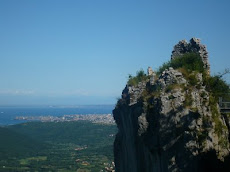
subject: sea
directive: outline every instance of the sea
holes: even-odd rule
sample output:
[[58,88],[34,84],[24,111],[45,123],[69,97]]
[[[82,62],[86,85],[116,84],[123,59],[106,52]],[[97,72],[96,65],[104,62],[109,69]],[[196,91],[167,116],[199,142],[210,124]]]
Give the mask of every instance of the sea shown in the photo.
[[8,106],[0,107],[0,126],[12,125],[27,122],[29,121],[19,120],[14,119],[19,116],[56,116],[71,115],[80,114],[84,115],[89,114],[112,114],[112,110],[114,109],[114,105],[82,105],[78,106]]

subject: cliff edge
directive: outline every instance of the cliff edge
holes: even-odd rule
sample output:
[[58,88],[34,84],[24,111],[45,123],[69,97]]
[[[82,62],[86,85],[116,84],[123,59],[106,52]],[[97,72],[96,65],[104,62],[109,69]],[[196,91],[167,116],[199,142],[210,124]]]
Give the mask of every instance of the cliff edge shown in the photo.
[[229,91],[227,84],[217,76],[214,77],[210,76],[210,66],[208,62],[208,53],[205,46],[201,44],[200,39],[192,38],[189,43],[184,40],[175,45],[170,61],[166,63],[155,72],[149,67],[146,75],[143,71],[139,71],[135,77],[131,76],[118,101],[113,113],[118,128],[118,132],[114,142],[114,159],[117,172],[153,172],[184,171],[188,172],[203,171],[230,171],[229,158],[230,145],[229,142],[229,118],[228,114],[222,114],[218,105],[219,93]]

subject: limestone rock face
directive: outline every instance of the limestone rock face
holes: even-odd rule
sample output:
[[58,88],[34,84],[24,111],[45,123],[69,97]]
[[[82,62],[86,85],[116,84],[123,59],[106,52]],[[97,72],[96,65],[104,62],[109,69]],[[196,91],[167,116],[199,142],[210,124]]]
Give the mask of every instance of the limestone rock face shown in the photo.
[[[153,83],[151,77],[135,86],[126,86],[122,93],[122,97],[118,102],[113,112],[114,118],[119,129],[114,143],[114,159],[117,172],[172,172],[183,171],[188,172],[205,171],[209,168],[206,167],[216,163],[221,164],[229,154],[229,132],[227,128],[226,121],[222,115],[214,114],[210,105],[210,94],[203,85],[203,76],[199,73],[191,73],[197,80],[197,85],[191,84],[182,73],[181,71],[170,68],[164,71],[157,79],[155,75]],[[188,47],[201,47],[197,39],[193,39],[188,43],[182,41],[175,46],[172,58],[180,53],[187,52]],[[219,108],[216,103],[216,108],[219,113]],[[206,154],[209,155],[207,159]]]

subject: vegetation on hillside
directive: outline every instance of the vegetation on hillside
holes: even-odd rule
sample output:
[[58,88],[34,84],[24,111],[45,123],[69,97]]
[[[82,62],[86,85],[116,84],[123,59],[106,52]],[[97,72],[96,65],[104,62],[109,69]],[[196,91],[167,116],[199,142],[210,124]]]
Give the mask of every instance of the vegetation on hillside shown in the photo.
[[204,81],[204,83],[206,86],[207,90],[208,90],[212,93],[216,100],[217,99],[219,98],[217,97],[222,97],[227,100],[230,101],[230,95],[227,93],[230,93],[230,89],[229,86],[223,78],[218,75],[214,75],[216,76],[207,76]]
[[158,69],[157,74],[160,75],[164,70],[169,68],[170,67],[174,68],[175,69],[184,68],[187,72],[196,71],[202,73],[204,72],[204,65],[199,54],[193,53],[187,53],[180,57],[178,57],[165,63]]
[[[187,106],[191,106],[192,101],[191,96],[189,92],[190,89],[190,93],[193,88],[198,88],[198,89],[202,86],[199,82],[197,76],[199,73],[202,74],[203,81],[203,85],[209,93],[210,97],[210,106],[214,108],[211,109],[215,109],[214,107],[218,103],[219,99],[219,97],[224,97],[222,98],[226,101],[230,101],[230,88],[229,86],[223,78],[224,75],[230,73],[230,71],[229,70],[225,70],[222,74],[211,76],[207,72],[204,67],[204,65],[201,58],[199,54],[193,53],[187,53],[179,57],[173,59],[165,63],[161,66],[159,68],[156,72],[158,76],[159,77],[162,73],[165,70],[171,68],[176,69],[181,72],[187,81],[188,81],[189,85],[186,86],[186,88],[188,91],[188,95],[186,96],[185,105]],[[149,79],[149,78],[142,69],[136,72],[136,76],[129,75],[129,79],[127,83],[127,85],[132,86],[137,86],[139,82],[145,81]],[[147,93],[145,90],[143,93],[143,98],[147,100],[149,96],[154,95],[154,96],[159,95],[159,93],[160,89],[158,87],[154,87],[151,92],[152,93]],[[172,84],[167,87],[165,91],[168,92],[173,88],[176,87],[180,87],[185,90],[185,86],[185,85]],[[213,110],[214,114],[215,110]]]
[[230,95],[226,93],[230,93],[230,88],[228,84],[222,79],[223,75],[229,73],[227,69],[223,74],[218,75],[210,76],[204,68],[204,65],[199,54],[191,53],[187,53],[182,56],[169,61],[169,62],[165,63],[156,71],[159,76],[162,72],[170,67],[175,68],[173,69],[178,69],[189,82],[190,86],[198,86],[197,73],[201,73],[203,77],[203,84],[209,92],[214,98],[216,103],[217,103],[220,96],[228,100],[230,100]]
[[50,122],[45,123],[37,122],[33,122],[15,125],[4,128],[0,128],[0,134],[1,138],[0,147],[0,171],[66,171],[70,172],[75,171],[90,171],[95,172],[104,169],[105,165],[113,160],[113,146],[114,136],[117,130],[115,125],[110,125],[94,124],[90,122],[83,122],[80,121],[76,122],[58,122],[60,123]]
[[30,137],[17,131],[7,128],[0,127],[0,139],[1,137],[0,146],[0,160],[5,159],[10,156],[13,157],[20,157],[29,156],[33,154],[35,154],[39,151],[48,148],[48,145],[46,145],[40,141],[33,139]]
[[[182,56],[176,58],[165,63],[161,66],[159,68],[156,72],[158,76],[165,70],[170,68],[171,67],[180,71],[183,75],[189,82],[190,86],[194,86],[199,87],[198,83],[197,74],[201,73],[203,77],[203,84],[210,93],[214,98],[216,103],[217,103],[220,96],[224,98],[226,100],[230,100],[230,88],[228,84],[223,79],[223,75],[230,73],[229,70],[224,70],[226,71],[222,74],[211,76],[210,76],[204,68],[204,65],[199,54],[193,53],[187,53]],[[139,82],[145,81],[149,78],[148,77],[142,69],[136,72],[136,76],[129,75],[129,79],[128,80],[127,85],[132,86],[137,86]]]
[[136,76],[132,76],[130,73],[129,78],[127,84],[130,86],[137,86],[139,82],[141,82],[147,79],[148,78],[143,69],[140,70],[136,72]]

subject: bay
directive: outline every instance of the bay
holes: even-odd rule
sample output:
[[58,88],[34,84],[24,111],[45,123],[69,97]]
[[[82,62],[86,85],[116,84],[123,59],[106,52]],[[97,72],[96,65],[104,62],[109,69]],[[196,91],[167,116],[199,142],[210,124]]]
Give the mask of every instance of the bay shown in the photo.
[[28,122],[29,121],[18,120],[14,119],[18,116],[61,116],[66,115],[83,114],[81,115],[90,114],[111,114],[114,107],[114,105],[83,105],[79,106],[10,106],[0,107],[0,126],[8,125],[12,125],[20,123]]

